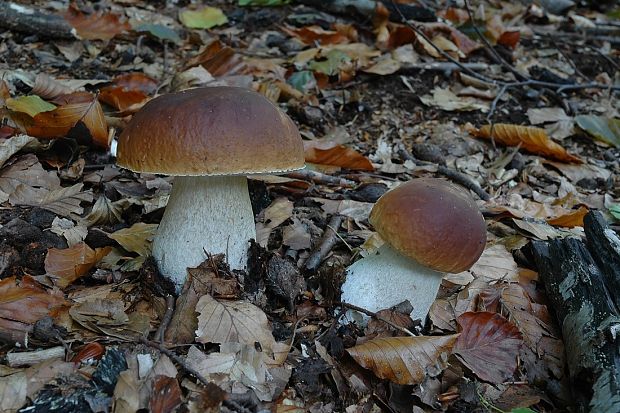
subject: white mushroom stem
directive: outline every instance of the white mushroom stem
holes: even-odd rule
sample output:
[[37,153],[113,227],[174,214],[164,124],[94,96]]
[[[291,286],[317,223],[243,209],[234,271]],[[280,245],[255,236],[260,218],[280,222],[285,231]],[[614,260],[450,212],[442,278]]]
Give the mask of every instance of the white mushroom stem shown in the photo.
[[342,301],[374,312],[394,306],[406,300],[410,302],[413,307],[411,315],[412,319],[421,319],[423,323],[430,308],[436,297],[444,274],[430,269],[402,255],[388,244],[384,243],[375,255],[366,257],[356,262],[348,268],[345,282],[342,287]]
[[205,251],[210,254],[226,253],[226,260],[232,269],[244,269],[247,265],[247,255],[250,239],[256,239],[254,217],[248,191],[246,176],[181,176],[174,179],[172,191],[166,208],[153,243],[153,255],[163,276],[174,282],[179,292],[187,276],[187,268],[197,266],[207,258]]

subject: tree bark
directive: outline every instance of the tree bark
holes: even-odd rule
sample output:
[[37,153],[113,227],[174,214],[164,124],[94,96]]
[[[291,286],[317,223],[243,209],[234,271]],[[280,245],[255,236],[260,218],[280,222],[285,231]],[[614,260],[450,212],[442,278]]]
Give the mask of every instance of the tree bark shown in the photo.
[[620,260],[620,249],[610,249],[611,230],[599,213],[590,212],[585,221],[586,242],[575,238],[556,239],[548,241],[536,241],[532,243],[532,251],[548,296],[561,328],[565,345],[570,378],[578,411],[605,412],[620,412],[620,349],[618,335],[620,328],[620,314],[613,298],[617,292],[610,293],[610,289],[615,287],[618,282],[618,269],[605,264],[598,265],[600,260]]

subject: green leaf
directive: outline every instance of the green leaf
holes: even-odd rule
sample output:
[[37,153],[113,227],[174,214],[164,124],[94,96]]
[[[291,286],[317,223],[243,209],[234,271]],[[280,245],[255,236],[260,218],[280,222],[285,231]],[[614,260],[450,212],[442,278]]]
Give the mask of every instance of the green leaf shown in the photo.
[[610,214],[617,220],[620,220],[620,204],[615,204],[617,205],[612,205],[609,209]]
[[620,145],[620,119],[606,118],[606,117],[590,115],[582,115],[575,118],[577,125],[583,130],[595,138],[607,143],[618,148]]
[[142,23],[133,28],[138,32],[146,32],[155,37],[161,40],[167,40],[177,44],[181,43],[181,39],[176,31],[166,26],[159,24],[146,23]]
[[285,4],[289,4],[290,0],[239,0],[239,5],[242,6],[280,6]]
[[325,60],[317,61],[311,61],[309,64],[309,68],[317,72],[327,74],[325,75],[331,76],[335,75],[339,73],[341,67],[347,64],[351,61],[350,57],[345,53],[341,51],[335,49],[328,52],[325,56]]
[[32,117],[36,116],[38,113],[50,111],[56,109],[56,106],[52,104],[45,101],[38,96],[34,95],[27,96],[22,96],[15,98],[10,98],[6,100],[6,107],[13,111],[25,113]]
[[213,7],[205,7],[198,10],[185,10],[180,12],[179,17],[180,21],[188,28],[201,29],[207,29],[224,24],[229,21],[221,9]]
[[514,409],[507,413],[537,413],[536,411],[529,408],[516,408]]
[[296,89],[304,93],[310,89],[314,88],[316,85],[316,80],[312,71],[305,70],[307,71],[302,71],[293,73],[287,80],[287,82]]

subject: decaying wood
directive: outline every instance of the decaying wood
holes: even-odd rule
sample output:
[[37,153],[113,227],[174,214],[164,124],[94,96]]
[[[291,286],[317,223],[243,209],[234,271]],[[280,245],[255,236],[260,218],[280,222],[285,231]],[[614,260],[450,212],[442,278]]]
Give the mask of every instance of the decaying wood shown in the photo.
[[11,2],[0,2],[0,27],[6,29],[29,34],[35,34],[44,37],[63,39],[76,39],[72,32],[72,27],[62,16],[51,14],[43,13],[32,8]]
[[6,354],[7,363],[10,367],[29,366],[49,360],[59,358],[64,358],[65,354],[65,348],[61,346],[51,348],[27,352],[17,352]]
[[[578,411],[605,412],[620,412],[620,348],[619,344],[620,314],[605,283],[615,274],[606,272],[608,266],[599,266],[595,258],[610,237],[604,235],[609,228],[599,213],[590,212],[585,222],[585,228],[588,239],[587,243],[577,238],[556,239],[548,241],[537,241],[532,243],[532,251],[551,304],[550,308],[554,310],[562,330],[573,392]],[[620,259],[619,250],[614,251],[608,250],[607,258],[614,256],[614,260]]]
[[620,239],[615,231],[610,229],[602,215],[598,214],[588,214],[584,219],[588,248],[592,253],[598,265],[602,270],[605,283],[613,301],[617,308],[620,309]]

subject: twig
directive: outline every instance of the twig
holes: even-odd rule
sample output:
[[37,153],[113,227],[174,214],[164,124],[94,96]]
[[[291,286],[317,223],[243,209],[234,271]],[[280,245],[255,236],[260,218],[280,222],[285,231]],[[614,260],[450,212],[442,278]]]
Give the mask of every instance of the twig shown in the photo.
[[411,336],[415,336],[417,335],[406,328],[402,327],[383,317],[374,312],[365,309],[361,307],[355,306],[355,305],[343,302],[336,302],[335,305],[338,306],[343,307],[363,313],[378,320],[383,322],[400,331]]
[[[196,370],[190,366],[180,357],[175,353],[161,344],[148,340],[144,337],[140,337],[139,342],[157,350],[167,356],[181,367],[185,371],[193,376],[205,386],[210,384],[210,382]],[[226,407],[241,413],[252,413],[250,410],[233,401],[225,399],[221,403]]]
[[304,264],[307,271],[315,271],[326,256],[334,246],[339,238],[338,238],[336,230],[340,227],[344,219],[344,217],[340,215],[333,215],[328,223],[319,245],[310,256]]
[[350,188],[355,187],[357,184],[353,181],[325,174],[320,172],[304,169],[301,170],[287,173],[285,176],[293,179],[308,180],[318,184],[333,185]]
[[408,151],[401,147],[399,150],[399,155],[406,160],[410,160],[415,163],[423,165],[438,165],[438,173],[445,176],[455,182],[474,192],[481,199],[487,201],[490,199],[490,195],[475,181],[466,175],[462,173],[442,165],[437,164],[433,162],[429,162],[421,160],[411,155]]
[[457,70],[462,66],[472,70],[484,70],[489,68],[489,65],[485,63],[461,63],[461,66],[451,62],[430,62],[428,63],[422,63],[402,64],[397,73],[401,74],[405,74],[411,71],[418,71],[422,70],[433,71],[449,72]]
[[47,360],[64,357],[66,349],[61,346],[51,348],[27,352],[13,352],[6,355],[7,364],[11,367],[27,366],[37,364]]
[[530,78],[520,72],[506,61],[492,46],[489,42],[487,38],[481,33],[473,17],[473,14],[468,0],[464,1],[469,18],[470,21],[474,29],[480,40],[484,43],[486,48],[490,51],[493,56],[495,61],[512,73],[513,73],[518,80],[526,80]]
[[174,313],[175,305],[175,297],[171,295],[166,295],[166,310],[161,322],[155,335],[155,340],[160,343],[164,343],[164,335],[172,319]]

